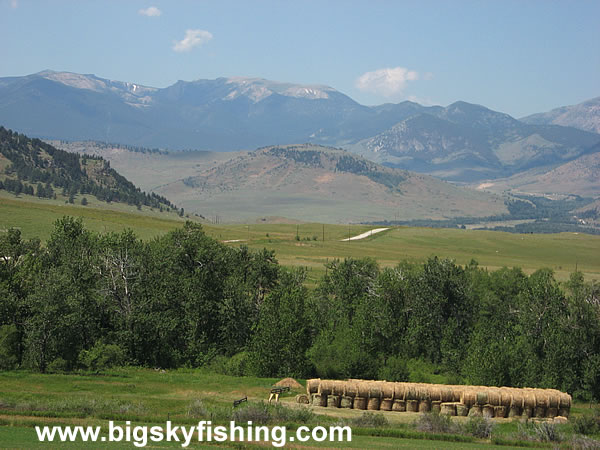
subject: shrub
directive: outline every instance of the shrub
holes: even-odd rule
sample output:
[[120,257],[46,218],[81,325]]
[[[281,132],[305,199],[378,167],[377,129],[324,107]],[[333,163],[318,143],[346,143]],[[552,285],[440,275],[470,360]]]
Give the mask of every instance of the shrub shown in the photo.
[[201,399],[194,399],[188,406],[187,412],[187,416],[196,419],[206,418],[210,418],[211,414],[204,404]]
[[589,435],[594,434],[600,431],[600,411],[596,411],[595,416],[590,415],[586,415],[578,417],[573,420],[573,428],[576,433],[585,435]]
[[479,417],[470,417],[468,421],[464,424],[464,431],[468,434],[472,435],[479,438],[486,439],[490,438],[493,430],[494,426],[493,422],[487,418]]
[[238,423],[246,423],[252,420],[253,424],[264,425],[270,422],[271,418],[271,414],[267,404],[261,402],[257,404],[251,404],[235,409],[232,414],[232,420]]
[[383,414],[376,414],[369,412],[365,412],[359,417],[352,420],[352,425],[359,427],[385,427],[389,425],[388,421]]
[[226,375],[237,376],[243,376],[247,375],[248,356],[248,352],[241,352],[236,354],[227,360],[224,366],[225,372]]
[[276,404],[272,409],[272,417],[278,421],[284,421],[298,423],[307,423],[311,421],[315,416],[314,412],[310,409],[306,407],[292,408],[286,407],[280,404]]
[[60,357],[59,357],[55,359],[47,366],[47,368],[48,372],[53,373],[61,373],[71,370],[67,361]]
[[454,433],[459,431],[457,426],[451,421],[450,416],[440,414],[436,412],[422,414],[415,422],[415,426],[418,431],[436,433]]
[[82,350],[79,356],[79,362],[86,368],[92,370],[100,370],[122,365],[125,363],[125,353],[118,345],[112,344],[107,344],[97,343],[89,350]]
[[562,439],[562,437],[558,430],[558,427],[554,423],[543,421],[544,422],[534,423],[533,428],[534,434],[537,440],[544,442],[560,442]]

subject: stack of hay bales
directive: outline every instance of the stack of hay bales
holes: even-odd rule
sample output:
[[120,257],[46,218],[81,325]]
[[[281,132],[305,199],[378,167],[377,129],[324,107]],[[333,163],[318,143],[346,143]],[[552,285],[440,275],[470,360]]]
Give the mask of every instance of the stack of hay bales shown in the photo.
[[307,381],[307,391],[310,402],[316,406],[325,406],[333,408],[349,408],[373,411],[377,410],[403,412],[425,412],[434,411],[442,414],[462,416],[482,416],[491,418],[522,417],[553,418],[559,416],[568,417],[571,405],[571,395],[552,389],[515,388],[480,386],[463,386],[350,379],[345,381],[313,379]]

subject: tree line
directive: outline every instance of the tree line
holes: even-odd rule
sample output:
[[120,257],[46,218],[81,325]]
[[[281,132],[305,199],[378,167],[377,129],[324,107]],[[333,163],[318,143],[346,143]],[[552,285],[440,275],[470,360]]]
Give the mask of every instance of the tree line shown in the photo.
[[434,256],[423,263],[400,262],[396,267],[382,269],[371,258],[336,260],[326,265],[326,273],[312,290],[304,286],[306,271],[282,269],[271,250],[251,251],[246,247],[230,248],[207,236],[200,225],[187,222],[184,227],[149,241],[141,241],[131,230],[100,235],[86,230],[81,221],[66,217],[58,221],[47,244],[23,239],[17,229],[0,234],[0,369],[25,368],[40,371],[93,370],[116,364],[163,368],[212,366],[236,375],[385,379],[403,381],[410,377],[406,361],[419,361],[451,376],[454,383],[558,388],[579,397],[600,399],[600,287],[574,272],[568,282],[559,283],[547,268],[528,275],[518,268],[505,268],[491,272],[472,262],[464,267]]

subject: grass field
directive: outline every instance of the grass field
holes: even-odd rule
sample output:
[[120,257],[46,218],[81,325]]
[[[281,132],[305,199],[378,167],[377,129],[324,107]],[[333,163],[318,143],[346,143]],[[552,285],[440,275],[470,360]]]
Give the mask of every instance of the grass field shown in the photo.
[[[231,419],[246,420],[249,416],[233,416],[235,411],[260,404],[268,398],[269,388],[278,380],[247,377],[234,377],[196,370],[161,371],[149,369],[126,368],[113,370],[102,374],[37,374],[24,371],[12,372],[0,372],[0,448],[57,448],[56,444],[39,443],[34,429],[36,425],[65,425],[102,426],[105,437],[109,418],[124,426],[126,421],[131,421],[131,425],[163,425],[170,419],[174,425],[195,425],[200,420],[211,420],[213,424],[228,424]],[[354,421],[363,415],[364,411],[301,406],[294,402],[294,397],[301,389],[284,394],[281,401],[282,407],[272,409],[268,425],[286,425],[288,429],[295,429],[302,425],[312,427],[339,424],[352,426],[353,442],[342,444],[310,441],[294,448],[336,447],[355,448],[483,448],[490,447],[491,442],[460,433],[453,434],[418,432],[412,424],[420,415],[416,413],[376,412],[387,418],[387,424],[372,426],[358,426]],[[498,419],[493,437],[513,440],[518,424],[511,419]],[[248,402],[237,409],[233,408],[231,401],[248,396]],[[165,442],[151,444],[152,448],[166,448],[180,445]],[[567,437],[573,433],[571,424],[561,426],[561,432]],[[578,406],[572,411],[577,416],[588,411],[586,406]],[[94,448],[109,448],[109,444],[85,445]],[[82,448],[82,441],[64,448]],[[262,442],[252,448],[270,447],[268,443]],[[464,423],[468,418],[455,418],[455,423]],[[123,444],[113,444],[113,448],[123,448]],[[234,443],[221,445],[235,447]]]
[[[467,264],[473,259],[491,271],[504,266],[521,267],[527,274],[545,266],[554,270],[558,279],[566,280],[576,267],[590,280],[600,280],[600,236],[571,233],[549,234],[517,234],[487,231],[398,227],[359,241],[341,242],[342,239],[359,234],[372,228],[364,225],[282,224],[261,223],[245,225],[204,225],[207,234],[222,241],[236,241],[227,244],[232,246],[247,245],[254,249],[268,248],[274,250],[281,264],[292,267],[302,266],[308,268],[309,282],[314,283],[324,272],[324,264],[335,258],[370,256],[384,266],[392,266],[403,260],[423,261],[432,256],[453,258],[458,264]],[[93,203],[85,207],[27,196],[20,198],[0,190],[0,231],[17,226],[26,238],[37,237],[45,241],[49,236],[55,220],[65,215],[82,217],[86,226],[96,232],[118,231],[131,227],[142,239],[149,239],[181,226],[184,220],[176,215],[144,209],[141,213],[128,205]]]

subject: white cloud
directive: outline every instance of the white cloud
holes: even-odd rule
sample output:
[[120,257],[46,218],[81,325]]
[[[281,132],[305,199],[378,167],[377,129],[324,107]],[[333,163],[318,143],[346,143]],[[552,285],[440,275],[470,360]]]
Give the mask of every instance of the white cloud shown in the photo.
[[156,7],[155,6],[151,6],[145,9],[139,9],[138,14],[150,17],[157,17],[161,15],[162,11]]
[[185,36],[183,40],[175,42],[173,46],[173,50],[177,52],[186,52],[197,46],[201,45],[211,40],[213,36],[210,32],[203,30],[197,29],[195,30],[186,30]]
[[360,90],[374,93],[385,97],[389,97],[401,94],[406,86],[407,82],[419,79],[419,75],[416,71],[412,71],[402,67],[396,67],[394,68],[386,68],[364,73],[356,81],[355,86]]

